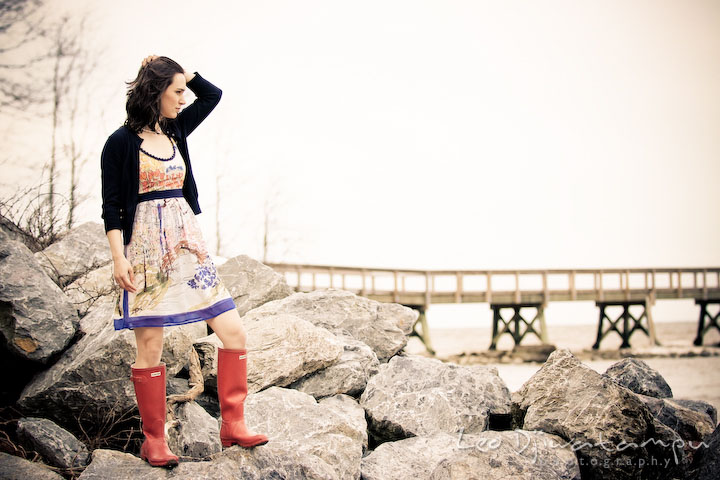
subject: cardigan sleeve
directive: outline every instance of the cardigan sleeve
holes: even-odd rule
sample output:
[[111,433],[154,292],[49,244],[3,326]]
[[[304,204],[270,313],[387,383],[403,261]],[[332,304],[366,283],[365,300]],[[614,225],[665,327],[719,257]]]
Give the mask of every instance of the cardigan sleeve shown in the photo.
[[104,221],[105,232],[114,229],[118,229],[122,230],[121,211],[122,206],[121,195],[122,167],[122,140],[117,134],[113,134],[108,139],[102,151],[101,158],[102,217]]
[[219,102],[223,91],[205,79],[195,71],[195,76],[191,81],[187,83],[187,87],[197,96],[196,100],[190,105],[181,111],[176,119],[177,125],[182,135],[186,137],[206,118]]

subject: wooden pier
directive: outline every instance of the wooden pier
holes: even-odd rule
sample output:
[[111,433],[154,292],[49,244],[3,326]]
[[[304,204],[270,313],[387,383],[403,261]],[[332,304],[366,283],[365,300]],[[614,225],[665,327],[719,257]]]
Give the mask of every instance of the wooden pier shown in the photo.
[[[420,314],[414,332],[425,344],[428,350],[432,351],[425,314],[431,304],[450,303],[489,303],[493,311],[493,339],[489,348],[494,349],[498,338],[505,333],[512,335],[516,345],[529,333],[538,336],[543,342],[547,341],[544,311],[550,301],[594,301],[600,310],[597,339],[594,348],[599,348],[601,340],[612,332],[617,332],[623,340],[621,347],[628,347],[630,336],[636,331],[642,331],[656,344],[651,308],[657,299],[694,299],[701,308],[696,344],[702,344],[702,336],[711,328],[719,328],[718,315],[712,316],[707,311],[707,304],[720,304],[720,267],[686,268],[566,269],[522,270],[420,270],[352,267],[275,263],[268,263],[270,267],[284,275],[289,285],[297,291],[307,292],[321,288],[338,288],[378,301],[399,303],[419,310]],[[535,308],[536,314],[531,320],[520,316],[520,308]],[[629,314],[630,305],[642,305],[645,311],[637,317]],[[614,318],[606,311],[613,307],[622,308],[621,314]],[[504,316],[502,311],[513,310],[511,317]]]

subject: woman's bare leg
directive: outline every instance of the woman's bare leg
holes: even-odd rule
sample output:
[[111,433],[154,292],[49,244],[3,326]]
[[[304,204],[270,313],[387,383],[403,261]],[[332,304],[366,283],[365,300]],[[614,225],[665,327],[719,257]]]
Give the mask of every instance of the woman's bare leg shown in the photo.
[[233,308],[211,319],[206,320],[207,323],[217,335],[223,344],[223,348],[235,350],[246,348],[246,332],[241,318],[237,310]]
[[134,368],[147,368],[157,366],[160,364],[163,348],[163,327],[143,327],[134,329],[137,347],[137,353]]

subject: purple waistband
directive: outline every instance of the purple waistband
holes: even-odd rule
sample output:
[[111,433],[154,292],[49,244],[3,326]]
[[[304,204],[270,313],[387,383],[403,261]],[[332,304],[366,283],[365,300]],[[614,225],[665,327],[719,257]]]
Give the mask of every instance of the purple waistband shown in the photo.
[[163,190],[153,191],[145,193],[139,194],[138,199],[138,203],[145,201],[157,199],[176,197],[183,197],[183,193],[182,189],[171,189],[169,190]]

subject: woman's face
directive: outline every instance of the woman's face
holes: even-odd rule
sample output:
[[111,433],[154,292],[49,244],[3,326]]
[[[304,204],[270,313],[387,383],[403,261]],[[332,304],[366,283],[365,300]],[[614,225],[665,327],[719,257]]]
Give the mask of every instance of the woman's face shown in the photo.
[[163,93],[161,97],[160,113],[162,117],[170,119],[176,118],[183,105],[185,105],[184,94],[186,87],[186,83],[185,76],[180,73],[176,73],[173,78],[173,81]]

